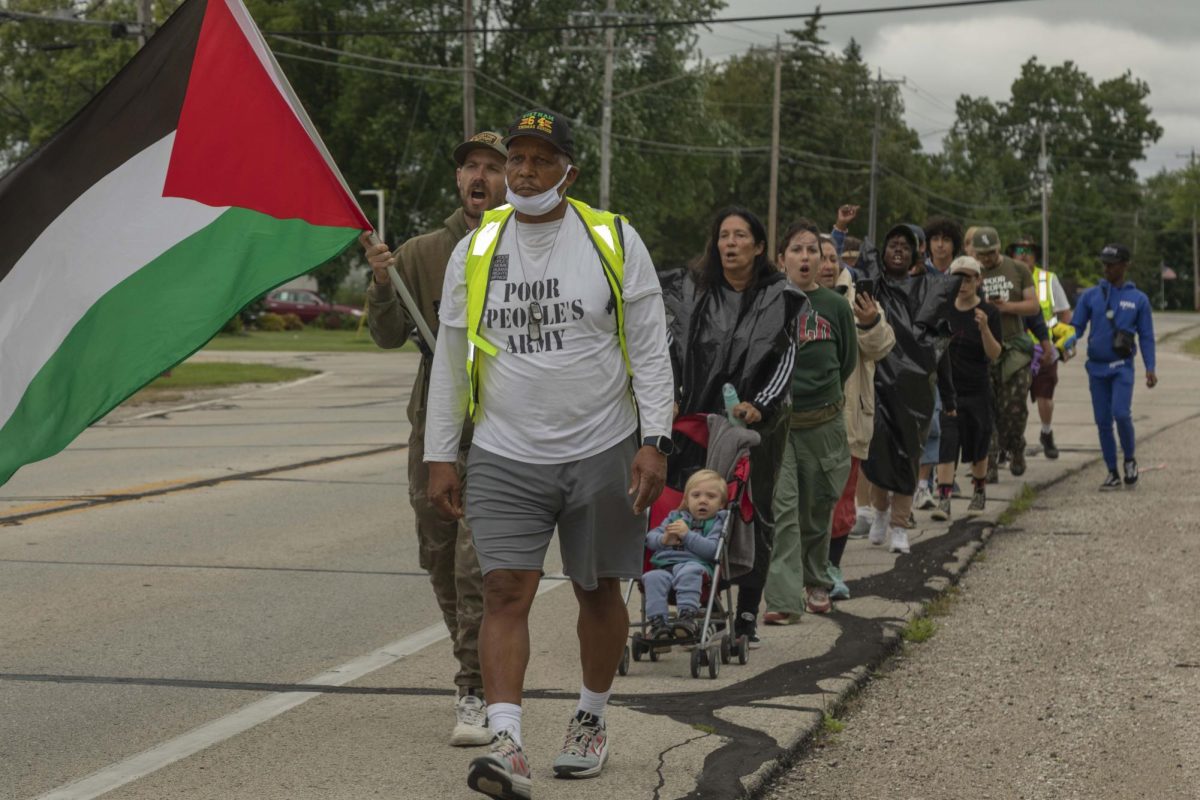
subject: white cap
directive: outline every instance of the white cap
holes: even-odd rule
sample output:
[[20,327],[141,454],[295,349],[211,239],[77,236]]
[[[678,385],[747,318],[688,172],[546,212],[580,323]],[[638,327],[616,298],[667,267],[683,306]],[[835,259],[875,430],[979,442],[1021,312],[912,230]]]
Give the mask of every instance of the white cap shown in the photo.
[[964,255],[956,258],[952,261],[948,270],[949,274],[969,274],[979,278],[982,273],[982,268],[979,262],[971,256]]

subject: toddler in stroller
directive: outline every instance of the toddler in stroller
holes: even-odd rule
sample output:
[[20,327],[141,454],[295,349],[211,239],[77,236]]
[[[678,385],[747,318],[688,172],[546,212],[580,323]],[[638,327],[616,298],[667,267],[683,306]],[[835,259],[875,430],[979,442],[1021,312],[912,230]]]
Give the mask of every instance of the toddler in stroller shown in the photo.
[[[680,508],[669,513],[662,523],[647,533],[646,548],[652,553],[650,564],[653,568],[644,573],[642,580],[645,600],[645,611],[651,630],[651,638],[659,641],[675,639],[688,640],[698,637],[697,620],[705,574],[711,579],[728,512],[725,508],[728,490],[725,479],[716,471],[705,469],[692,474],[685,484],[683,501]],[[678,612],[673,625],[668,622],[668,597],[673,588]]]

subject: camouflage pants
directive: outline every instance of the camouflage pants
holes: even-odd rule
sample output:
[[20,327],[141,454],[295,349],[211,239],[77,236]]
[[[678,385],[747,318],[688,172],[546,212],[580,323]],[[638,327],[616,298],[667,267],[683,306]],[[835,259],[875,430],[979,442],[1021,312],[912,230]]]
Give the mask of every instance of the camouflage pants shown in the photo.
[[[414,428],[409,444],[409,486],[410,502],[416,516],[420,566],[428,572],[435,596],[451,636],[454,656],[460,665],[454,680],[459,688],[482,689],[478,643],[480,625],[483,614],[482,578],[469,529],[464,521],[447,521],[442,518],[427,498],[429,471],[424,461],[423,432]],[[460,480],[465,478],[466,447],[460,449],[457,467]]]
[[990,367],[993,405],[993,412],[995,420],[989,453],[989,459],[993,464],[999,451],[1005,451],[1009,453],[1025,453],[1025,431],[1028,419],[1028,408],[1027,401],[1031,379],[1031,371],[1027,368],[1018,370],[1003,381],[999,363],[994,363]]

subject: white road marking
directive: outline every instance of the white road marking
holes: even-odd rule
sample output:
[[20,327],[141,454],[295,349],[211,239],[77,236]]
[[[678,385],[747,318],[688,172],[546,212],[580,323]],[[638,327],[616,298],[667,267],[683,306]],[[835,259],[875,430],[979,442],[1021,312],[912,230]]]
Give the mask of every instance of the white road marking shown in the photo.
[[174,413],[186,411],[217,403],[248,398],[258,394],[276,391],[286,388],[291,388],[335,374],[331,372],[322,372],[315,375],[308,376],[292,381],[258,389],[244,394],[227,397],[220,397],[168,409],[151,411],[125,418],[119,421],[106,424],[117,425],[132,421],[163,416]]
[[[258,701],[143,752],[39,796],[34,800],[91,800],[268,721],[319,696],[321,692],[281,692],[272,694]],[[343,686],[450,637],[444,623],[438,623],[385,646],[375,651],[328,670],[300,683],[324,686]],[[556,575],[543,578],[537,592],[538,596],[568,582]]]

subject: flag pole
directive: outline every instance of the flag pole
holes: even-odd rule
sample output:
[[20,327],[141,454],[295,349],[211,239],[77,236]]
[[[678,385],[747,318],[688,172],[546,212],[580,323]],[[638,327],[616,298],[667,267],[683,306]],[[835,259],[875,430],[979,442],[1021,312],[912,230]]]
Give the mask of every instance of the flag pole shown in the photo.
[[[436,343],[436,338],[420,311],[418,305],[407,286],[393,265],[388,265],[387,270],[392,283],[408,313],[412,317],[420,335],[431,354]],[[373,246],[383,244],[373,230],[369,235],[369,243]]]

